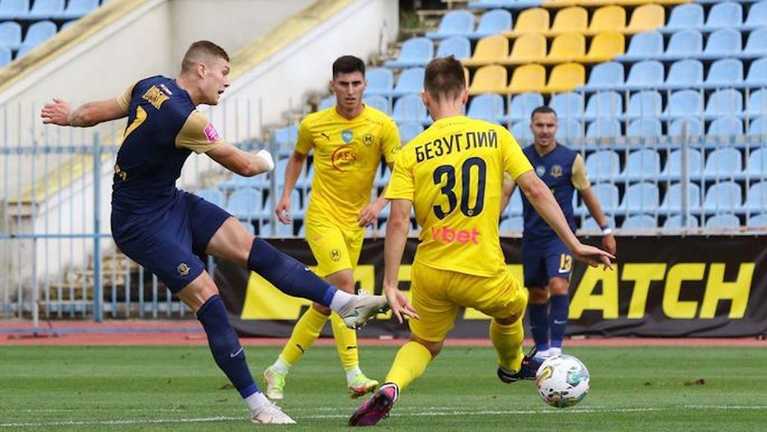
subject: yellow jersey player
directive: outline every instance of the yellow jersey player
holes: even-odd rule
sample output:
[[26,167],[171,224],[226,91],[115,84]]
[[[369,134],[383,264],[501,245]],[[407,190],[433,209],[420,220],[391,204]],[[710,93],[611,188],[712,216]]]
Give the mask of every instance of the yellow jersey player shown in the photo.
[[[576,257],[593,265],[610,263],[611,255],[596,248],[581,244],[571,231],[561,210],[548,188],[536,175],[522,150],[509,132],[501,126],[465,117],[461,114],[468,97],[462,65],[452,57],[435,59],[426,67],[423,100],[435,122],[399,152],[386,196],[392,203],[385,242],[384,291],[397,318],[410,317],[411,340],[399,350],[384,383],[373,396],[359,407],[348,422],[353,426],[374,425],[389,413],[401,390],[422,374],[430,362],[440,351],[460,307],[471,307],[491,316],[490,337],[497,352],[499,378],[506,383],[533,378],[540,363],[522,354],[523,328],[522,321],[527,301],[527,292],[506,266],[500,246],[498,229],[504,173],[509,173],[535,208],[560,237]],[[398,271],[407,236],[410,213],[413,206],[418,224],[423,228],[411,271],[412,306],[398,287]]]
[[[289,214],[291,193],[309,152],[314,151],[312,191],[305,219],[307,241],[318,264],[317,273],[339,289],[350,293],[354,292],[353,270],[359,258],[366,226],[377,221],[379,213],[388,203],[382,195],[370,204],[371,189],[383,155],[390,167],[400,147],[400,140],[396,124],[387,115],[362,103],[362,97],[366,86],[364,61],[354,56],[341,56],[334,62],[332,68],[333,78],[330,84],[336,97],[336,106],[309,115],[300,123],[295,150],[287,165],[282,196],[275,209],[281,223],[290,223]],[[330,316],[330,309],[315,302],[298,321],[289,340],[274,364],[265,370],[264,375],[267,386],[266,395],[272,399],[283,399],[285,380],[290,367],[298,362],[307,349],[313,344]],[[334,313],[330,318],[340,360],[345,371],[348,388],[353,398],[374,390],[378,385],[377,381],[367,378],[360,369],[356,333],[344,326],[338,315]]]

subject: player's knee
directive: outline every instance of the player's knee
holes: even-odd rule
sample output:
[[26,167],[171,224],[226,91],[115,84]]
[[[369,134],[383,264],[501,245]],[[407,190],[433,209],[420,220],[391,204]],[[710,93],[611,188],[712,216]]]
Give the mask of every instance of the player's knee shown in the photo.
[[544,288],[537,287],[529,289],[529,296],[528,303],[533,304],[544,304],[548,301],[549,297],[549,291]]
[[214,282],[206,272],[203,272],[191,283],[177,293],[177,297],[195,313],[212,297],[219,294],[219,292]]
[[548,291],[553,295],[563,295],[568,294],[569,286],[569,281],[566,279],[558,277],[555,277],[550,279],[548,286]]
[[431,341],[427,341],[418,337],[414,335],[411,335],[411,340],[423,346],[430,352],[433,360],[436,356],[440,353],[444,343],[444,341],[435,342]]

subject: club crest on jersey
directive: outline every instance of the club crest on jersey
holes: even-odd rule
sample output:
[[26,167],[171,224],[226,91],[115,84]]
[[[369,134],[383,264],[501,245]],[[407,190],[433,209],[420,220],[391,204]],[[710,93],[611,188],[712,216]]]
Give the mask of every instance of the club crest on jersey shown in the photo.
[[553,165],[550,171],[551,176],[555,177],[556,178],[561,177],[563,173],[561,165]]
[[536,170],[535,168],[536,174],[540,177],[541,177],[545,175],[546,170],[544,166],[536,166]]
[[342,131],[341,136],[342,139],[345,144],[349,144],[352,141],[353,137],[353,132],[350,130],[346,130]]
[[372,134],[370,133],[366,133],[363,137],[363,143],[367,146],[369,146],[373,144],[374,140],[374,138]]
[[336,262],[340,260],[341,256],[341,254],[339,250],[337,249],[332,249],[330,253],[330,257],[332,261]]
[[185,263],[180,263],[177,268],[177,271],[179,275],[183,277],[188,275],[190,271],[190,270],[189,266]]

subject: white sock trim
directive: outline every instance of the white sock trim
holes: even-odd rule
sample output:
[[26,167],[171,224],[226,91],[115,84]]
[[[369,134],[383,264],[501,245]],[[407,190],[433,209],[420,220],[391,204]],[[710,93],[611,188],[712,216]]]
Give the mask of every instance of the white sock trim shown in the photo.
[[351,384],[355,377],[362,373],[361,369],[360,369],[358,365],[354,367],[346,370],[345,372],[346,376],[347,384]]
[[286,374],[290,371],[289,370],[292,365],[288,362],[284,360],[281,356],[279,356],[272,366],[272,369],[276,372],[280,373],[281,374]]
[[350,301],[354,298],[354,294],[347,293],[339,289],[337,289],[329,306],[332,311],[338,312],[342,308]]

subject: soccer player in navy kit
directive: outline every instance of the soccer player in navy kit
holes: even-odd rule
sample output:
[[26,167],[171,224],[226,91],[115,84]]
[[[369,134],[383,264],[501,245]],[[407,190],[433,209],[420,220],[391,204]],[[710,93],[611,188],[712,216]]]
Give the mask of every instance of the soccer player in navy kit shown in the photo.
[[112,201],[112,234],[117,245],[124,253],[156,275],[181,300],[195,313],[206,332],[213,358],[247,403],[253,423],[285,424],[296,423],[266,398],[252,378],[236,333],[228,321],[226,310],[211,276],[205,271],[203,257],[207,254],[231,261],[256,272],[287,294],[306,298],[326,306],[339,313],[346,325],[355,328],[387,304],[381,296],[356,296],[339,290],[317,277],[302,264],[255,237],[227,212],[203,199],[174,187],[184,163],[191,152],[204,153],[231,171],[244,176],[251,176],[273,170],[274,164],[269,152],[247,153],[222,140],[211,123],[195,107],[200,104],[215,105],[229,84],[229,57],[222,48],[209,41],[199,41],[192,44],[183,58],[181,72],[177,79],[155,76],[140,80],[118,98],[87,103],[74,110],[64,101],[57,99],[43,108],[41,114],[44,123],[65,126],[86,127],[128,116],[128,123],[115,167]]
[[[572,255],[556,234],[538,214],[524,195],[522,195],[524,224],[522,251],[524,282],[530,293],[528,304],[531,331],[536,345],[536,357],[541,359],[560,354],[568,318],[570,277],[573,263]],[[574,191],[577,189],[590,213],[602,229],[602,245],[604,250],[614,255],[616,250],[616,243],[596,195],[591,191],[583,159],[579,153],[556,142],[557,120],[556,112],[548,106],[540,106],[533,111],[531,117],[531,128],[535,142],[523,150],[538,175],[552,190],[572,230],[576,231],[572,204]],[[507,180],[504,185],[504,208],[514,188],[513,183]]]

